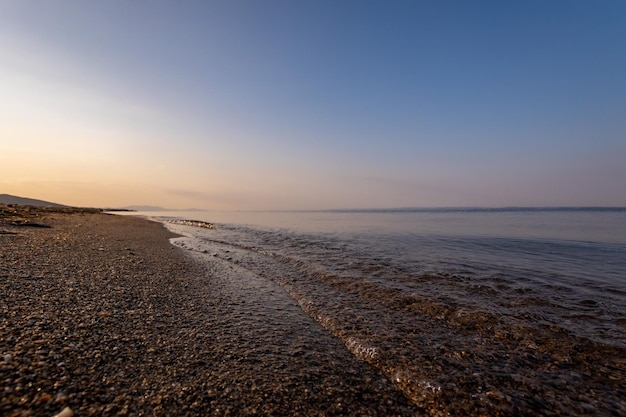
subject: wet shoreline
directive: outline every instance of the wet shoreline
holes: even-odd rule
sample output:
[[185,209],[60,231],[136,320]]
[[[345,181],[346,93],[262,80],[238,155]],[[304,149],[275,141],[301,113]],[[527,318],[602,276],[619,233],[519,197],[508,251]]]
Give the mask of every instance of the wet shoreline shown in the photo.
[[[201,253],[251,272],[283,287],[308,314],[339,339],[359,359],[368,363],[392,380],[414,403],[431,415],[477,415],[546,415],[561,414],[626,415],[626,396],[624,384],[626,374],[625,349],[574,335],[564,327],[546,322],[540,308],[520,306],[524,312],[518,315],[503,315],[486,304],[464,304],[441,295],[439,286],[457,286],[454,291],[471,290],[477,298],[498,296],[480,284],[469,285],[462,276],[407,276],[413,286],[431,290],[407,292],[402,288],[359,277],[357,272],[324,268],[318,256],[313,262],[302,256],[285,255],[271,239],[273,250],[267,250],[262,241],[269,236],[264,232],[258,241],[250,235],[251,229],[243,228],[234,233],[221,229],[205,231],[180,225],[170,225],[171,229],[188,237],[176,239],[174,243],[194,253]],[[290,235],[284,239],[287,243],[298,237]],[[351,269],[357,265],[350,257]],[[517,302],[525,301],[527,297],[518,297]]]

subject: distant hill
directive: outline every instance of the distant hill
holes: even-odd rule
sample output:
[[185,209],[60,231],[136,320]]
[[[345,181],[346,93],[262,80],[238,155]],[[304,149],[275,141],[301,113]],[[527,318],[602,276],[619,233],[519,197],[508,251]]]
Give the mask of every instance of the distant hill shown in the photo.
[[143,205],[135,205],[131,206],[126,206],[121,208],[124,209],[136,211],[169,211],[169,210],[162,207],[157,206]]
[[26,205],[48,207],[68,207],[68,206],[46,201],[35,199],[26,198],[22,197],[5,194],[0,194],[0,204],[5,204]]

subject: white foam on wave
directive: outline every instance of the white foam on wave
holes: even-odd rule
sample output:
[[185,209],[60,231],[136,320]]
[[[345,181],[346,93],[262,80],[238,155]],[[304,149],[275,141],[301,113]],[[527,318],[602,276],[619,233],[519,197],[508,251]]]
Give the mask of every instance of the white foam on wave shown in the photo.
[[353,355],[362,360],[369,361],[375,360],[380,354],[380,348],[373,346],[368,346],[364,344],[355,338],[349,337],[344,343],[348,349]]

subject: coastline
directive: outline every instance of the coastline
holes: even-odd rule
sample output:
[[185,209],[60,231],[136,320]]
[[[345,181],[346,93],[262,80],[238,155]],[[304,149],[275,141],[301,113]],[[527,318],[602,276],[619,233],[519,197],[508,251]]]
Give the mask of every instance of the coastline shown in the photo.
[[265,282],[252,282],[228,264],[215,261],[208,268],[195,260],[167,240],[175,236],[161,224],[129,216],[115,216],[92,211],[31,209],[32,224],[0,224],[0,285],[3,296],[0,305],[0,379],[3,383],[0,414],[11,416],[30,415],[53,416],[68,406],[77,415],[414,415],[420,412],[387,380],[365,363],[357,361],[342,344],[319,326],[279,288]]

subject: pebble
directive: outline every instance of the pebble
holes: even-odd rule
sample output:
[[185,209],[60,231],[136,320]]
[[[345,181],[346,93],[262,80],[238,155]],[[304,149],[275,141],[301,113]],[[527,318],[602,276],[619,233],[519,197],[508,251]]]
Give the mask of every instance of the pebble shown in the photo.
[[74,414],[73,410],[69,407],[65,407],[62,411],[55,415],[54,417],[73,417],[74,415]]

